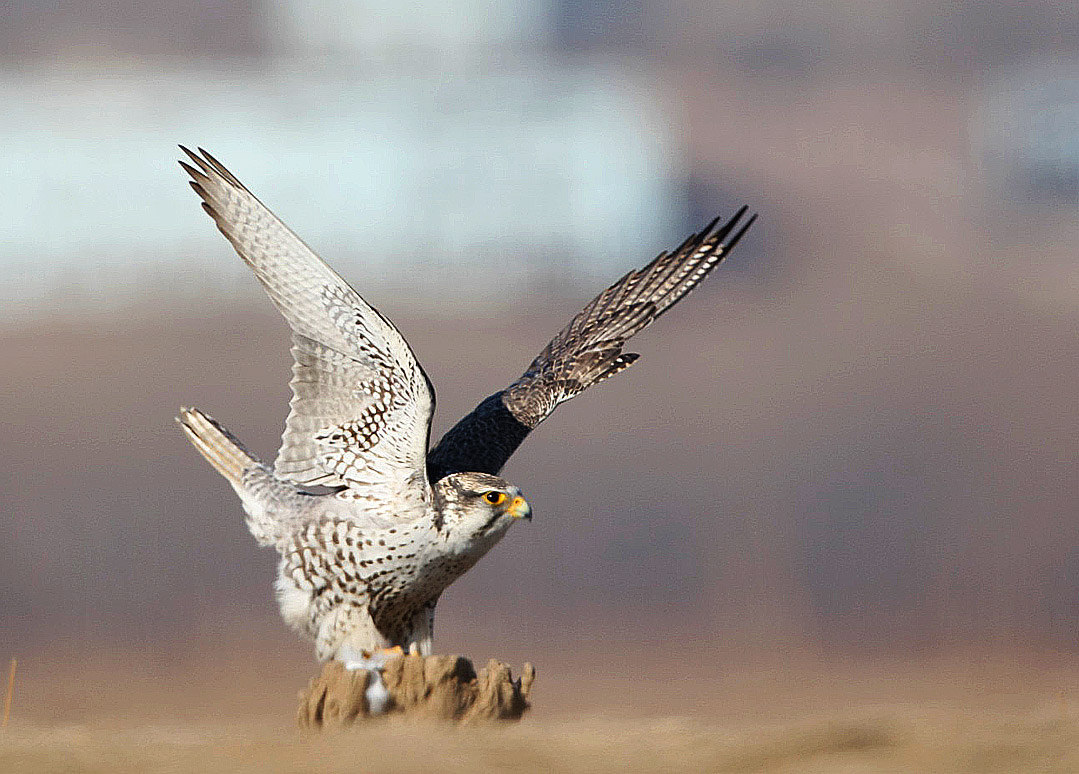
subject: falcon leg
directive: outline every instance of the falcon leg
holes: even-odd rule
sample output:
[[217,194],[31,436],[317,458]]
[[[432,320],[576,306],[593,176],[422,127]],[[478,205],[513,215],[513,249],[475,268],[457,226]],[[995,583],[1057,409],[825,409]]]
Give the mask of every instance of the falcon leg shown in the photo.
[[338,656],[347,670],[366,670],[371,676],[365,695],[370,716],[384,714],[388,708],[390,696],[382,676],[382,671],[388,661],[405,655],[400,645],[392,648],[380,648],[373,651],[362,650],[357,653],[346,646],[339,651]]
[[429,656],[432,652],[435,602],[431,602],[415,613],[410,621],[407,647],[410,655],[416,655]]

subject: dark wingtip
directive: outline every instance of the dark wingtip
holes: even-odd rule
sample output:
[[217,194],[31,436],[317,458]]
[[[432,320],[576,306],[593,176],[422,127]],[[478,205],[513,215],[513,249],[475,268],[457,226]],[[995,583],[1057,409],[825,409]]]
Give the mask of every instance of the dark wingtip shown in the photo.
[[[716,216],[700,233],[700,238],[705,239],[712,234],[716,227],[722,219],[722,216]],[[737,218],[738,214],[734,217]]]
[[[725,252],[730,252],[741,239],[757,219],[758,215],[755,212],[724,246]],[[743,207],[743,213],[747,208]]]
[[202,156],[207,164],[218,174],[228,182],[237,187],[243,189],[245,188],[241,182],[217,159],[211,154],[203,148],[199,147],[199,152]]
[[[178,146],[183,153],[191,160],[201,167],[202,165],[202,161],[198,155],[182,144]],[[183,163],[182,161],[179,163]]]
[[[735,229],[741,219],[748,210],[748,206],[744,205],[731,217],[713,234],[711,234],[711,239],[715,240],[716,245],[724,241],[730,232]],[[718,217],[714,223],[719,221]]]
[[194,184],[198,181],[203,181],[208,180],[207,176],[202,172],[189,164],[183,160],[178,160],[178,164],[188,173],[192,179],[190,182]]

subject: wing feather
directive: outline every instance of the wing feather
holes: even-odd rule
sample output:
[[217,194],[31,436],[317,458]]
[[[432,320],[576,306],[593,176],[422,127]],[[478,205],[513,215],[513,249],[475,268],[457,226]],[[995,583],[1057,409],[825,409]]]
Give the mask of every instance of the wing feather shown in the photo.
[[192,163],[179,162],[191,177],[190,185],[203,200],[204,209],[254,273],[293,331],[293,397],[275,468],[276,474],[300,484],[346,485],[369,502],[374,511],[403,516],[427,503],[428,487],[423,471],[434,399],[433,388],[406,341],[392,323],[371,306],[214,157],[200,148],[198,154],[182,147]]
[[497,474],[525,437],[562,402],[629,367],[639,355],[622,352],[625,342],[673,306],[695,287],[727,256],[756,220],[756,214],[743,220],[748,208],[743,207],[721,226],[719,217],[669,253],[665,251],[641,269],[630,271],[587,304],[545,347],[519,379],[504,390],[489,397],[448,432],[428,456],[428,474],[432,481],[450,472],[466,470]]

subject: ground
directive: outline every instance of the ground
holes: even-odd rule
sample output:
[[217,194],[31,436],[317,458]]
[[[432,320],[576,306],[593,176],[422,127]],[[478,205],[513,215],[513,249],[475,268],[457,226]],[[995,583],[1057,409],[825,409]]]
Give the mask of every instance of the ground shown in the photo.
[[1079,772],[1079,665],[1072,656],[826,657],[801,654],[796,658],[748,660],[699,651],[680,655],[630,651],[538,655],[532,710],[523,721],[490,729],[379,721],[348,732],[329,734],[302,733],[293,727],[296,695],[316,669],[290,652],[268,666],[241,658],[169,661],[161,653],[89,658],[76,670],[24,656],[10,725],[0,736],[0,772],[152,772],[179,771],[292,772],[656,771],[973,773]]

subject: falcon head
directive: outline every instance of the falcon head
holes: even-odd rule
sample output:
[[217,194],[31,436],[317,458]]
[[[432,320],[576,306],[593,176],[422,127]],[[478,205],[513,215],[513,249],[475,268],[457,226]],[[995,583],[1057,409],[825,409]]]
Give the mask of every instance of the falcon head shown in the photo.
[[520,519],[532,520],[531,507],[522,495],[520,489],[499,477],[483,473],[465,472],[449,474],[434,484],[434,501],[436,521],[441,521],[439,531],[447,531],[450,535],[469,542],[490,537],[499,538],[512,523]]

